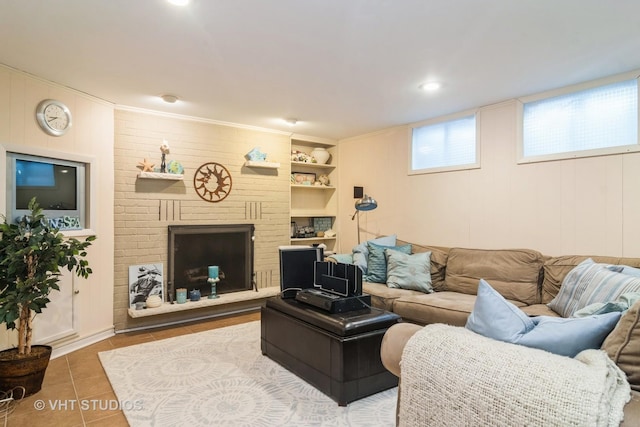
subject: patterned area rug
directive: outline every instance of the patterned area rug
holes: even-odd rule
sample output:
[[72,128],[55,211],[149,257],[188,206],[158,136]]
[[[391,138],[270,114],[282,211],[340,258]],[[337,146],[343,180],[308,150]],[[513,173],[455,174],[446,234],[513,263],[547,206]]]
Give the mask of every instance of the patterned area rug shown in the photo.
[[395,426],[397,387],[351,403],[346,407],[339,407],[336,402],[262,354],[260,348],[260,321],[239,325],[132,346],[99,353],[100,359],[130,425],[134,427],[143,426],[346,426]]

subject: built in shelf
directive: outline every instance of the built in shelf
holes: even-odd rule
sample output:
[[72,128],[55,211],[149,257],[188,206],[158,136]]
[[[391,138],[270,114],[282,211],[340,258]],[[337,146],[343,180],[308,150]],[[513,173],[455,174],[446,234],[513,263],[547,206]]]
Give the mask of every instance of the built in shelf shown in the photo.
[[317,190],[332,190],[336,188],[336,187],[328,185],[309,185],[295,184],[291,184],[291,187],[296,188],[312,189]]
[[291,242],[297,242],[295,243],[306,242],[312,242],[327,241],[336,240],[335,236],[331,237],[321,237],[301,238],[290,238]]
[[178,304],[164,303],[159,307],[137,310],[134,308],[129,308],[128,313],[131,318],[138,318],[190,310],[235,303],[264,299],[278,295],[280,292],[280,287],[269,287],[256,290],[235,292],[222,294],[216,299],[209,299],[205,297],[197,301],[188,301],[182,304]]
[[280,167],[280,163],[276,162],[258,161],[246,161],[244,165],[248,167],[262,168],[271,169],[276,169]]
[[298,167],[303,169],[307,168],[320,169],[318,168],[327,169],[332,169],[336,168],[336,165],[328,164],[323,164],[308,162],[302,162],[292,161],[291,163],[292,169]]
[[185,175],[181,174],[163,173],[157,172],[141,172],[138,174],[138,178],[149,179],[175,180],[183,180]]

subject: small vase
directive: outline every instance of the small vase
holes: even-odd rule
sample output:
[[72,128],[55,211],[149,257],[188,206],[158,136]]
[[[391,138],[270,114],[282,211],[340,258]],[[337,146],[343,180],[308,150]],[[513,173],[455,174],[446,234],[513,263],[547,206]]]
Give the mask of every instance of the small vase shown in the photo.
[[318,164],[326,164],[328,161],[330,157],[330,153],[324,148],[320,147],[316,147],[311,153],[312,157],[315,159]]
[[146,304],[147,308],[154,308],[158,307],[162,305],[162,300],[159,295],[150,295],[146,300]]

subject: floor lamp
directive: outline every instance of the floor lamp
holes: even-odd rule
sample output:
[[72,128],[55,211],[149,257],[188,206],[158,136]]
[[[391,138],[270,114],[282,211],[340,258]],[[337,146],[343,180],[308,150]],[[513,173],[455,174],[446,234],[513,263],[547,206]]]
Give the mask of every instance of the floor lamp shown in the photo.
[[377,204],[376,200],[369,196],[365,194],[363,198],[359,199],[355,202],[355,208],[356,210],[352,216],[352,220],[357,219],[358,244],[360,244],[360,236],[359,213],[361,211],[368,211],[373,210],[377,208]]

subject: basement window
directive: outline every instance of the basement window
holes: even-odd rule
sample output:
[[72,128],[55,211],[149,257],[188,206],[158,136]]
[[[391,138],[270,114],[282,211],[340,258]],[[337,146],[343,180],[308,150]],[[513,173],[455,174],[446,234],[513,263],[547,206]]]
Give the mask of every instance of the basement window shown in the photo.
[[518,162],[523,163],[606,155],[640,151],[638,136],[638,76],[627,76],[623,78],[612,78],[547,93],[521,100],[520,128],[522,136],[520,140]]
[[476,114],[468,112],[438,120],[424,122],[411,126],[409,175],[479,168],[479,149],[476,126]]

